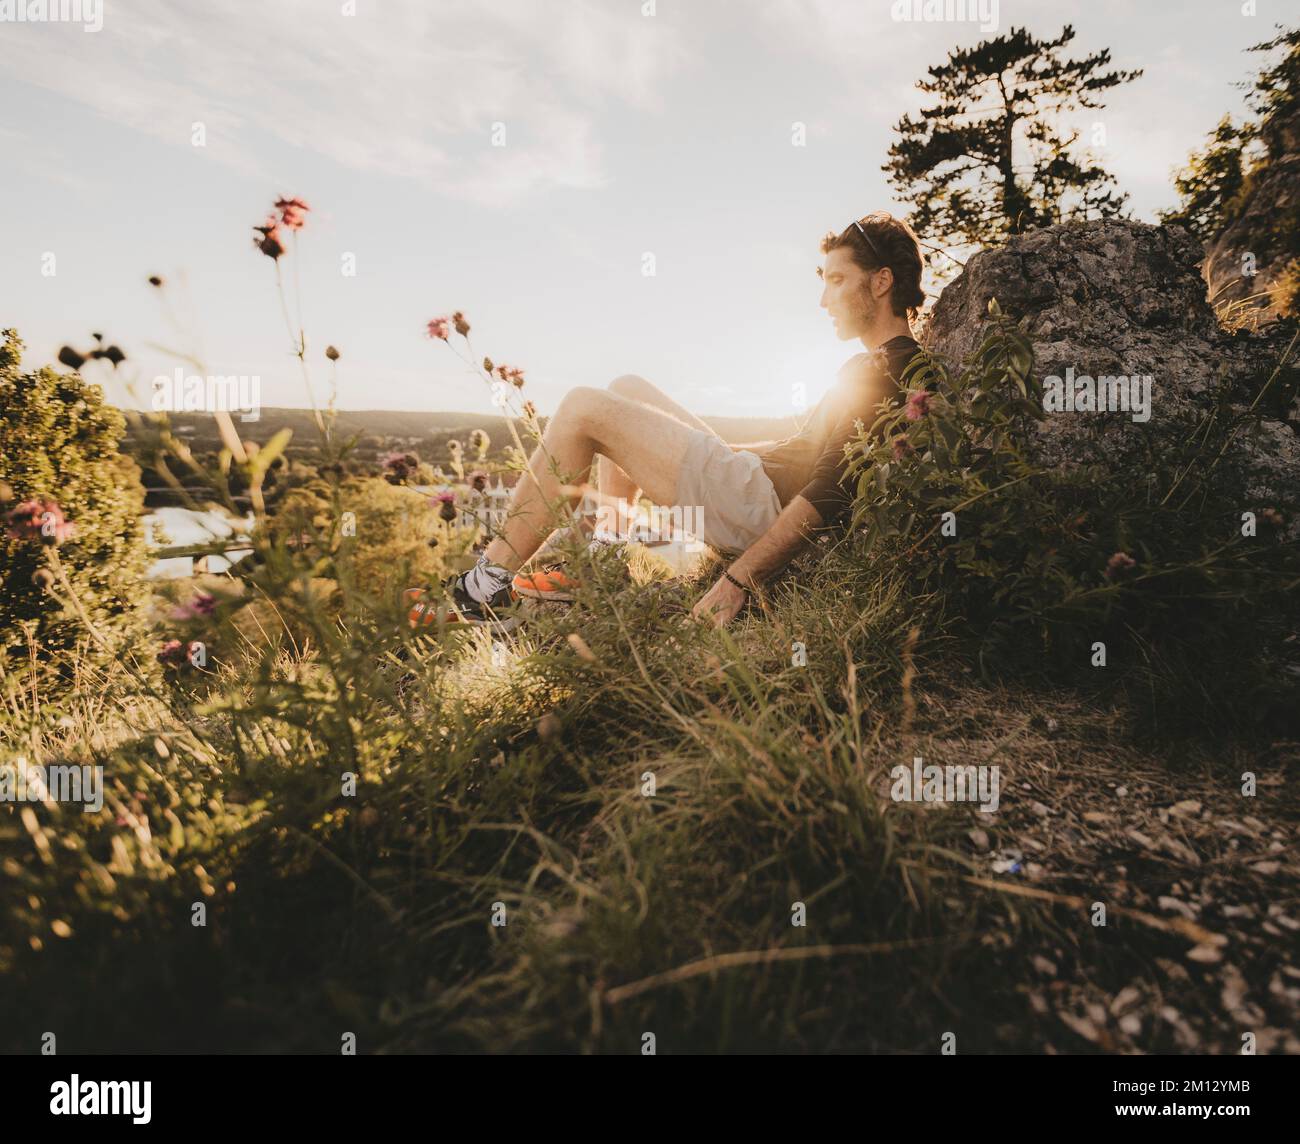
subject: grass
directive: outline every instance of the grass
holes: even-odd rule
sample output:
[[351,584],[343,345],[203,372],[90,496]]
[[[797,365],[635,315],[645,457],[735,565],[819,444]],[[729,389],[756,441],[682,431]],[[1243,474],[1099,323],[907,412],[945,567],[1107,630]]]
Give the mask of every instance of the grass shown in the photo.
[[[6,674],[7,744],[37,757],[103,761],[113,794],[107,823],[49,809],[47,861],[13,814],[5,813],[4,1048],[28,1052],[44,1030],[58,1030],[61,1051],[336,1051],[348,1031],[363,1052],[486,1051],[638,1052],[653,1033],[658,1051],[935,1051],[950,1032],[963,1051],[1238,1050],[1237,977],[1268,1045],[1296,1052],[1293,968],[1264,928],[1295,912],[1294,796],[1271,784],[1246,812],[1233,786],[1250,766],[1272,781],[1294,763],[1294,744],[1167,745],[1163,757],[1132,738],[1133,712],[1062,690],[982,682],[932,601],[915,599],[897,576],[877,576],[848,548],[806,560],[760,615],[716,633],[683,622],[696,584],[666,581],[647,564],[626,584],[610,562],[596,564],[582,598],[496,642],[476,632],[410,640],[397,607],[333,634],[324,621],[306,647],[238,645],[212,677],[148,689],[123,665],[96,668],[86,653],[68,691],[47,709],[33,671]],[[891,801],[889,769],[918,755],[941,764],[997,763],[1004,771],[1002,811]],[[1225,818],[1242,827],[1237,849],[1226,846]],[[1214,910],[1252,900],[1252,918]],[[1108,905],[1108,925],[1091,924],[1094,902]],[[1166,809],[1200,799],[1199,818]]]

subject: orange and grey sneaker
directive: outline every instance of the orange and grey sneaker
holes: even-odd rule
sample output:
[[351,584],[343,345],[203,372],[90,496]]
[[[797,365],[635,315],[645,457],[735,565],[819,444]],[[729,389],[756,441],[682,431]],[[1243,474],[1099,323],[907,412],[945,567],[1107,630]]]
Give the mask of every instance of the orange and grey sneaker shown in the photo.
[[540,569],[529,572],[521,571],[514,576],[510,589],[518,596],[541,601],[572,602],[581,581],[570,570],[567,562],[560,560],[543,565]]
[[[574,600],[581,582],[570,561],[560,558],[543,564],[537,569],[527,572],[522,570],[513,577],[511,588],[517,596],[545,602],[570,602]],[[628,555],[626,542],[614,539],[594,538],[587,546],[587,553],[592,556],[599,552],[611,552],[624,562]]]
[[437,625],[441,612],[442,620],[449,628],[466,627],[486,627],[496,634],[514,630],[522,621],[516,606],[516,596],[508,585],[504,586],[487,601],[479,601],[469,594],[464,585],[464,572],[444,580],[440,593],[421,588],[407,588],[404,595],[410,605],[407,622],[416,629]]

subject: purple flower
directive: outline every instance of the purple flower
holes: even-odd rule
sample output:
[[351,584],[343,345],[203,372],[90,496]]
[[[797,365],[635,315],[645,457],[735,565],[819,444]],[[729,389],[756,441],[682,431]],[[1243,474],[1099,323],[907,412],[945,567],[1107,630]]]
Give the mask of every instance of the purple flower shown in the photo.
[[1136,561],[1126,553],[1121,551],[1113,554],[1108,560],[1105,571],[1105,578],[1112,581],[1121,577],[1136,565]]
[[214,614],[217,602],[215,597],[207,593],[198,592],[193,600],[174,609],[170,614],[172,619],[184,621],[208,617]]
[[159,662],[168,666],[178,666],[186,662],[186,648],[180,639],[172,639],[164,642],[156,656]]

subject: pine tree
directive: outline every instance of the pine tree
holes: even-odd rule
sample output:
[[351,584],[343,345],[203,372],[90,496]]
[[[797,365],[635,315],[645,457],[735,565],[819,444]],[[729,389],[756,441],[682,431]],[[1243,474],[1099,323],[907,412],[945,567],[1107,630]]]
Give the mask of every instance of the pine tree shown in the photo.
[[1230,116],[1225,115],[1202,150],[1192,152],[1185,169],[1175,175],[1174,186],[1182,201],[1177,209],[1157,212],[1162,223],[1184,225],[1205,243],[1221,229],[1230,205],[1240,192],[1244,181],[1243,151],[1252,134],[1248,128],[1234,126]]
[[1079,59],[1065,59],[1061,51],[1075,38],[1074,29],[1067,25],[1055,40],[1038,40],[1021,27],[967,49],[951,51],[946,63],[930,68],[917,87],[936,101],[916,118],[906,113],[894,127],[900,136],[891,147],[885,170],[899,199],[915,204],[908,220],[922,238],[944,247],[990,245],[1029,228],[1075,218],[1121,215],[1127,195],[1116,192],[1112,176],[1074,148],[1080,132],[1065,134],[1059,118],[1077,110],[1101,108],[1100,93],[1141,76],[1142,71],[1104,70],[1111,62],[1108,48]]

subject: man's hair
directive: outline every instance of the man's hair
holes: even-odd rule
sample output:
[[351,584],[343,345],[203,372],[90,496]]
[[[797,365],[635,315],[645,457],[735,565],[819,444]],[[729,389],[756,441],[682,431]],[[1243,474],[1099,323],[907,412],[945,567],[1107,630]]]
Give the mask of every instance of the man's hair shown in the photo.
[[913,318],[925,299],[920,283],[923,266],[923,259],[917,238],[908,224],[885,211],[877,211],[858,220],[865,237],[852,222],[843,232],[828,232],[821,241],[821,250],[824,255],[837,248],[847,246],[851,251],[853,260],[863,271],[872,272],[887,266],[891,269],[893,280],[890,296],[892,309],[896,316]]

